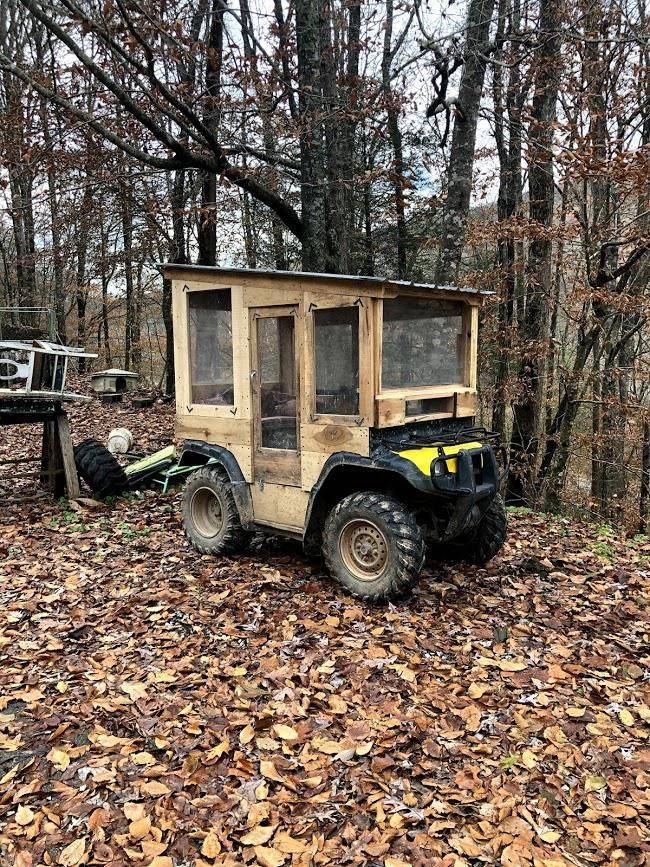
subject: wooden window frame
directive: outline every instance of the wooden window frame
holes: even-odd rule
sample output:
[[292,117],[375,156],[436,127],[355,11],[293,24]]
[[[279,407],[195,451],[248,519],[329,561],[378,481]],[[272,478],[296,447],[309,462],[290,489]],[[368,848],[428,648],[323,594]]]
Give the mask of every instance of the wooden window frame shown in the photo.
[[[372,307],[374,299],[369,296],[361,296],[355,299],[352,295],[328,296],[308,292],[305,299],[305,350],[304,417],[307,423],[341,425],[368,425],[372,423]],[[317,413],[316,405],[315,311],[347,308],[358,307],[358,383],[359,411],[355,414],[343,414]]]
[[[242,293],[240,288],[232,285],[215,285],[208,283],[193,283],[185,282],[181,290],[183,301],[180,309],[183,317],[182,330],[186,349],[182,353],[180,359],[176,356],[176,364],[181,366],[182,399],[181,404],[189,414],[196,413],[197,416],[230,419],[243,417],[241,410],[247,403],[242,393],[241,382],[243,372],[236,348],[237,336],[241,331],[243,322],[241,304],[238,295]],[[233,404],[217,406],[192,401],[192,370],[190,328],[190,294],[211,291],[230,291],[233,377]]]
[[[474,346],[476,339],[474,321],[477,320],[478,307],[469,303],[466,299],[453,299],[446,296],[429,296],[431,300],[456,301],[462,303],[462,327],[463,339],[460,363],[464,381],[432,385],[393,387],[383,387],[383,308],[384,300],[395,300],[401,298],[412,298],[418,300],[425,300],[421,295],[400,294],[383,300],[377,304],[376,323],[378,349],[376,355],[376,394],[378,399],[396,399],[400,398],[411,399],[452,396],[456,391],[465,391],[476,387],[475,379],[472,375],[473,371],[472,360],[475,356]],[[415,420],[415,416],[408,419]]]

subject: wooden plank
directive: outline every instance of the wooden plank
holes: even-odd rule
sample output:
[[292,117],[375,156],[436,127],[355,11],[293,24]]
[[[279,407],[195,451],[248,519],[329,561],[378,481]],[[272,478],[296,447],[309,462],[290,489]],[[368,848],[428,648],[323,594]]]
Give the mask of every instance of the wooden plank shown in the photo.
[[62,413],[57,416],[57,436],[58,444],[61,454],[66,484],[67,494],[69,499],[75,499],[81,495],[78,475],[74,458],[74,454],[72,442],[70,434],[70,427],[67,414]]
[[262,488],[258,483],[251,486],[254,520],[262,524],[269,523],[274,526],[288,527],[302,533],[310,494],[299,487],[288,486],[283,484],[273,484],[265,483]]
[[301,477],[301,488],[309,493],[320,476],[323,466],[332,454],[328,452],[306,452],[302,454]]
[[275,288],[266,285],[254,286],[247,285],[243,290],[243,302],[244,307],[262,307],[294,305],[298,304],[302,299],[302,288],[286,289],[279,287]]
[[450,385],[419,387],[414,387],[390,389],[377,394],[377,401],[404,399],[434,398],[439,397],[451,397],[456,393],[462,394],[476,392],[472,388],[461,383],[448,384]]
[[216,418],[184,413],[177,416],[175,424],[175,433],[179,438],[188,439],[198,439],[206,442],[220,444],[228,447],[230,444],[252,446],[251,420],[247,419],[225,418]]
[[315,297],[312,292],[307,292],[304,297],[303,306],[303,325],[302,382],[303,386],[301,397],[302,419],[307,423],[313,421],[315,414],[315,395],[316,391],[315,378],[315,353],[314,320],[313,313],[310,309]]
[[398,294],[427,298],[449,298],[466,300],[474,304],[482,303],[483,298],[478,291],[465,290],[461,292],[457,290],[434,286],[430,288],[416,285],[391,286],[378,278],[375,283],[369,284],[364,280],[341,279],[335,275],[314,275],[285,272],[257,272],[251,269],[245,273],[234,271],[229,273],[228,269],[210,268],[199,270],[175,266],[167,269],[173,280],[208,284],[208,288],[232,285],[236,283],[252,288],[261,286],[273,288],[277,287],[283,290],[294,288],[303,291],[307,291],[378,297],[394,297]]
[[243,290],[241,286],[232,286],[232,323],[233,345],[233,371],[236,417],[242,419],[251,419],[250,356],[250,343],[248,310],[243,307]]
[[250,447],[231,443],[228,447],[236,459],[246,482],[251,483],[252,481],[252,448]]
[[477,388],[477,364],[478,342],[478,307],[472,305],[470,320],[470,329],[469,348],[466,375],[466,381],[472,390]]
[[470,417],[476,415],[477,401],[477,394],[473,391],[467,391],[463,393],[458,392],[457,407],[457,417]]
[[373,333],[375,337],[373,345],[373,395],[379,395],[381,388],[382,364],[382,345],[383,341],[382,337],[383,323],[383,303],[375,303],[373,312]]
[[377,402],[378,410],[377,427],[387,427],[405,424],[405,399],[395,398],[397,399],[383,399]]
[[300,453],[287,450],[275,449],[255,449],[253,453],[253,475],[254,481],[264,480],[262,481],[295,486],[300,486],[301,480]]
[[369,429],[365,426],[348,425],[342,424],[314,423],[310,424],[303,424],[301,428],[301,449],[303,453],[308,452],[331,454],[342,451],[365,455],[369,455]]
[[172,308],[174,335],[175,385],[177,411],[181,408],[185,408],[189,403],[190,394],[189,389],[189,341],[187,311],[188,302],[187,293],[184,288],[187,284],[181,279],[175,279],[172,284]]
[[360,341],[359,354],[359,405],[360,413],[363,423],[367,427],[375,424],[374,382],[375,346],[377,342],[374,335],[375,309],[379,304],[375,299],[367,298],[361,308],[359,336]]

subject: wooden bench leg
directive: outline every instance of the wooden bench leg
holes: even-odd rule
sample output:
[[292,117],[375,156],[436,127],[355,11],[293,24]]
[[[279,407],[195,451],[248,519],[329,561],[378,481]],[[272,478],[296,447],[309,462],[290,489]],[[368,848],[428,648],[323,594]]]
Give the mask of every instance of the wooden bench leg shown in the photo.
[[43,432],[41,462],[41,486],[50,492],[53,496],[58,497],[63,495],[65,489],[61,451],[58,444],[58,435],[56,421],[53,419],[43,422]]
[[64,413],[59,413],[56,420],[58,447],[62,460],[67,491],[68,499],[74,499],[80,496],[80,485],[75,463],[68,416]]

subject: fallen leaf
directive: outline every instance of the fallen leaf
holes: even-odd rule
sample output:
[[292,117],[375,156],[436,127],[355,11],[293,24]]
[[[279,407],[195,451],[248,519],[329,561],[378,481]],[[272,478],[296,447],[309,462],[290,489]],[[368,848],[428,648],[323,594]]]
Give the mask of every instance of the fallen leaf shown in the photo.
[[30,808],[26,806],[20,805],[16,811],[15,820],[18,824],[22,826],[26,826],[32,823],[35,817],[34,813]]
[[292,727],[287,725],[280,724],[276,724],[272,727],[275,733],[280,739],[287,741],[298,740],[298,734],[296,730]]
[[201,849],[201,854],[208,858],[215,859],[220,853],[222,848],[221,843],[215,831],[209,831],[204,840]]
[[53,747],[49,752],[46,757],[58,770],[65,771],[68,767],[70,763],[70,756],[64,751]]
[[131,756],[133,762],[138,765],[152,765],[156,764],[156,759],[148,752],[144,751],[135,753]]
[[585,792],[593,792],[600,791],[606,788],[607,782],[605,778],[601,776],[591,775],[586,778],[585,783]]
[[507,660],[499,660],[498,665],[499,669],[504,672],[516,672],[521,671],[527,668],[527,663],[522,661],[512,660],[505,659]]
[[79,838],[68,845],[60,852],[57,863],[63,867],[75,867],[80,864],[85,855],[85,838]]
[[122,691],[126,693],[133,702],[141,699],[146,699],[148,696],[146,688],[144,684],[135,682],[123,682],[121,686]]
[[633,726],[635,723],[634,717],[631,712],[627,709],[624,708],[619,711],[618,716],[619,720],[624,726],[629,727]]
[[286,856],[281,852],[274,848],[258,846],[253,850],[258,863],[261,867],[280,867],[286,862]]
[[278,832],[273,839],[273,847],[284,853],[291,854],[301,854],[306,850],[307,846],[302,840],[292,837],[288,833],[283,831],[284,832]]
[[151,819],[147,816],[132,822],[129,826],[129,834],[135,839],[139,840],[145,837],[150,831],[152,826]]
[[149,795],[155,797],[166,795],[170,793],[170,789],[164,784],[156,780],[153,780],[140,784],[140,790]]
[[275,825],[271,826],[267,825],[265,826],[260,824],[250,830],[241,838],[241,842],[245,845],[259,846],[267,842],[272,838],[277,826]]

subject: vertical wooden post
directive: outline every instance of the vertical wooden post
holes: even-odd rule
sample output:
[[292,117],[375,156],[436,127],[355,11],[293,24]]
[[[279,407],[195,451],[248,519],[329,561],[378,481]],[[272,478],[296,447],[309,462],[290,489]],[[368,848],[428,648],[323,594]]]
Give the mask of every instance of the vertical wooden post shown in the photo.
[[62,496],[64,492],[63,466],[61,456],[61,452],[58,445],[58,438],[55,419],[53,418],[43,422],[43,430],[41,464],[41,486],[45,488],[56,497]]
[[70,431],[68,416],[65,412],[59,412],[56,417],[58,447],[62,460],[67,491],[68,499],[74,499],[80,496],[80,488],[78,475],[74,459],[74,454]]

